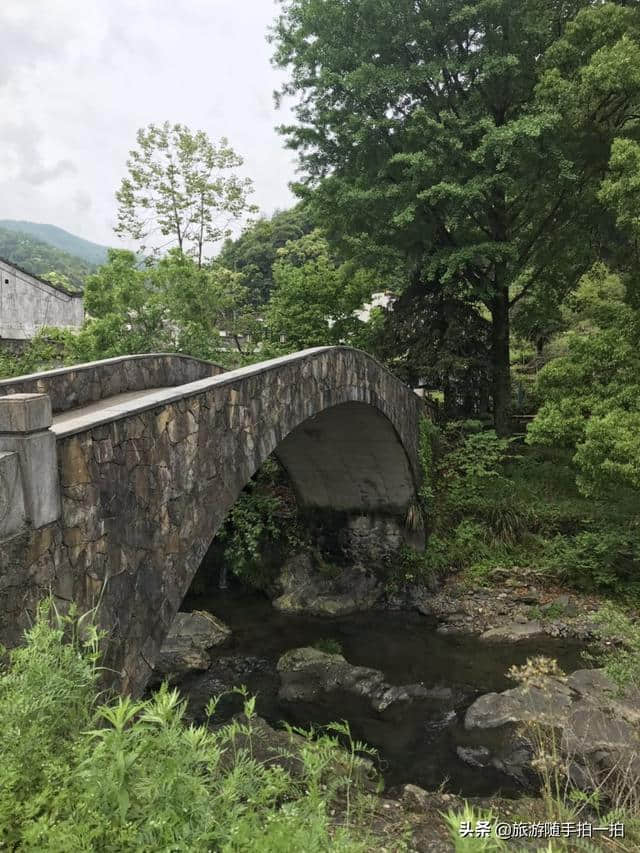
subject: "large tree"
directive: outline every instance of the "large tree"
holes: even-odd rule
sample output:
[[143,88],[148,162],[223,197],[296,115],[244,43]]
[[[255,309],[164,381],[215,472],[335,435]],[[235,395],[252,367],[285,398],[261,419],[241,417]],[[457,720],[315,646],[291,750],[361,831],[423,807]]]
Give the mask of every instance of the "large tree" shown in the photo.
[[116,194],[119,206],[116,233],[137,241],[142,252],[155,255],[175,246],[180,252],[193,257],[201,267],[207,248],[231,234],[230,224],[252,208],[247,201],[253,183],[247,178],[241,178],[233,170],[242,165],[242,159],[233,150],[225,137],[217,145],[202,131],[193,132],[184,125],[166,122],[161,125],[151,124],[137,132],[137,147],[133,149],[127,162],[128,172]]
[[368,266],[378,252],[396,251],[405,261],[408,281],[439,282],[451,292],[472,293],[490,311],[493,408],[496,425],[501,433],[509,431],[510,395],[509,309],[538,288],[551,287],[557,293],[569,291],[601,251],[603,223],[610,225],[598,195],[614,138],[638,136],[638,111],[636,5],[590,4],[588,0],[479,0],[286,0],[273,32],[276,64],[288,70],[290,79],[280,94],[294,96],[297,123],[283,128],[290,146],[298,151],[306,177],[298,191],[312,195],[320,221],[350,252],[366,254]]

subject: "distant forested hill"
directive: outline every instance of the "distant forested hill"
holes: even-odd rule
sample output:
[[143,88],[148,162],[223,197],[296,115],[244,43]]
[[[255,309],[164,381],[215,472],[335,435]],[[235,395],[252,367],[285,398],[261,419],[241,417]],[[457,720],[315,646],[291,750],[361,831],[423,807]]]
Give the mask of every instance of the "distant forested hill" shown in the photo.
[[74,256],[93,266],[98,266],[106,262],[108,247],[97,244],[78,237],[56,226],[25,221],[0,220],[0,228],[28,235],[57,249]]
[[31,234],[13,230],[0,226],[0,256],[16,264],[32,274],[46,279],[53,273],[52,280],[59,284],[67,283],[74,288],[83,288],[86,278],[95,268],[95,264],[34,238]]

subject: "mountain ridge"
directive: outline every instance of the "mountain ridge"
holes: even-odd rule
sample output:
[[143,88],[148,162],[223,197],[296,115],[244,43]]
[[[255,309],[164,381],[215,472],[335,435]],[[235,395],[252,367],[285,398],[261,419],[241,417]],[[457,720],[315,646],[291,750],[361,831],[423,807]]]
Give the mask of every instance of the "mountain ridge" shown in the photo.
[[68,253],[32,236],[28,233],[10,229],[0,226],[0,257],[33,275],[48,281],[64,289],[72,290],[83,289],[87,277],[95,271],[96,266],[75,255]]
[[94,267],[106,263],[109,247],[79,237],[57,226],[45,223],[36,223],[24,220],[2,219],[0,223],[0,228],[19,234],[27,235],[38,241],[77,258]]

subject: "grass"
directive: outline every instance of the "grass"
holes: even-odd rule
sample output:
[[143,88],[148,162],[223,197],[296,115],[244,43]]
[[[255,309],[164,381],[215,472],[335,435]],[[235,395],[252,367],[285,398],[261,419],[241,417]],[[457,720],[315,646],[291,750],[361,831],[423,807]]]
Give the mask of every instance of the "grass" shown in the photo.
[[427,550],[427,564],[435,572],[461,571],[468,585],[486,584],[513,574],[574,587],[636,602],[640,599],[640,503],[637,492],[621,489],[602,500],[586,498],[579,493],[569,452],[515,445],[499,441],[492,432],[466,434],[462,425],[451,425],[444,430],[435,464],[433,520]]
[[[41,606],[36,623],[28,633],[26,645],[4,656],[0,679],[0,849],[61,853],[65,851],[202,851],[286,853],[291,850],[356,852],[376,849],[367,829],[371,800],[360,788],[360,744],[354,743],[345,725],[334,730],[351,747],[345,752],[333,736],[295,738],[296,773],[274,754],[260,760],[255,755],[254,700],[246,696],[243,718],[214,728],[187,724],[183,718],[185,706],[177,692],[164,686],[147,702],[119,696],[106,701],[99,691],[98,633],[88,624],[81,625],[75,614],[60,617],[50,601]],[[206,708],[211,721],[215,718],[216,700]]]

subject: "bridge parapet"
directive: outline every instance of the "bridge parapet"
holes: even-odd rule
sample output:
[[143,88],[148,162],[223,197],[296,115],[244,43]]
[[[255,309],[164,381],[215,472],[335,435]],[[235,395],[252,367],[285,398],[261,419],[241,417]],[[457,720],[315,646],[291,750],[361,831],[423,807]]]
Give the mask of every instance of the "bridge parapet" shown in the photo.
[[215,376],[225,372],[225,368],[210,362],[176,353],[154,353],[119,357],[56,369],[0,381],[0,397],[18,393],[49,394],[53,415],[90,404],[122,393],[140,391],[155,388],[172,387]]
[[60,495],[55,434],[51,431],[52,415],[50,398],[44,394],[14,394],[0,399],[0,539],[10,535],[18,530],[28,521],[33,528],[40,528],[57,520],[61,513]]

